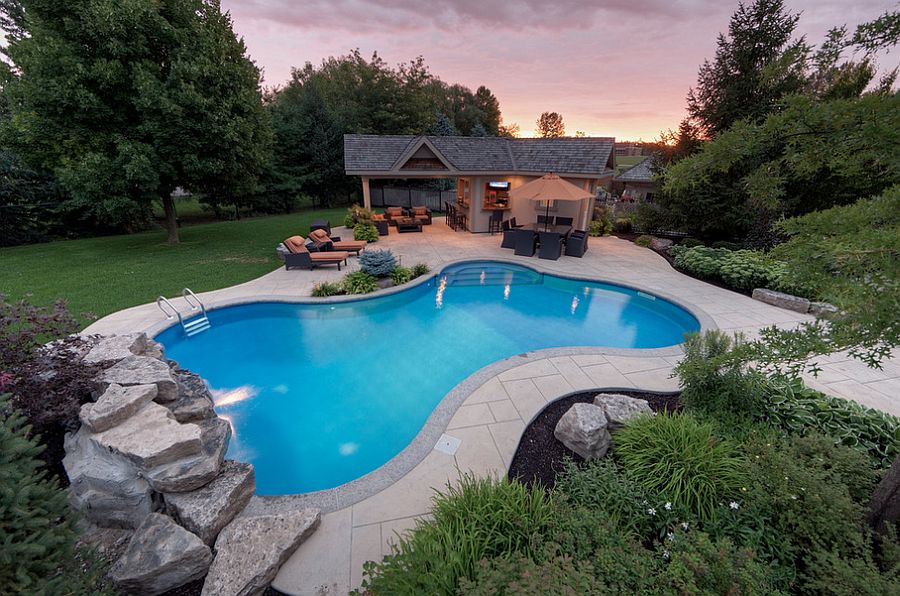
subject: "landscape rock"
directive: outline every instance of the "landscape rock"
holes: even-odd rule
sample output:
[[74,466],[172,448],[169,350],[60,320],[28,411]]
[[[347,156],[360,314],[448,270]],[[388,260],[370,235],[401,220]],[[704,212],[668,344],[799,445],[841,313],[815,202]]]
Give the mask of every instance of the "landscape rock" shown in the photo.
[[202,589],[201,596],[247,596],[261,593],[272,581],[283,563],[293,554],[303,541],[315,531],[320,521],[320,512],[316,509],[305,509],[298,511],[250,517],[238,517],[222,530],[215,543],[216,554]]
[[807,299],[772,290],[760,288],[755,288],[752,293],[752,298],[771,305],[802,313],[807,313],[810,308],[810,301]]
[[818,317],[827,317],[837,313],[838,311],[837,307],[829,303],[823,302],[811,302],[808,313]]
[[128,594],[153,595],[162,593],[203,577],[206,573],[212,560],[211,549],[195,535],[178,525],[167,516],[154,513],[148,516],[136,530],[123,554],[110,569],[109,577],[121,591]]
[[619,394],[600,394],[595,397],[594,404],[602,409],[606,417],[609,431],[613,431],[619,429],[629,420],[638,416],[648,414],[653,415],[654,413],[646,400],[631,397]]
[[92,432],[103,432],[119,424],[139,411],[143,406],[151,401],[156,397],[158,390],[156,385],[137,385],[126,387],[116,384],[110,384],[96,402],[83,404],[79,414],[80,421]]
[[611,437],[607,428],[607,420],[602,408],[592,404],[582,403],[575,403],[560,419],[554,430],[554,436],[568,448],[586,460],[598,459],[605,456],[610,445]]
[[176,368],[172,371],[178,386],[178,398],[174,401],[165,405],[173,412],[176,419],[180,422],[192,422],[216,417],[213,398],[204,380],[198,375],[189,371]]
[[673,246],[674,242],[670,239],[658,238],[654,237],[651,241],[650,247],[657,251],[664,251]]
[[147,481],[141,477],[135,464],[123,456],[103,448],[92,439],[93,435],[83,426],[74,434],[67,435],[65,439],[66,455],[62,461],[70,482],[68,490],[70,503],[89,521],[101,527],[134,528],[150,513],[156,509],[157,505],[153,497],[153,491]]
[[161,403],[175,401],[178,397],[178,388],[169,366],[164,362],[153,357],[132,355],[122,360],[102,373],[97,379],[100,385],[100,389],[104,390],[109,384],[118,384],[124,386],[151,384],[155,384],[159,390],[155,400]]
[[152,402],[145,404],[143,408],[117,426],[103,432],[93,435],[92,439],[101,446],[124,456],[145,470],[164,464],[202,453],[201,430],[196,424],[181,424],[177,422],[171,412],[163,406]]
[[200,429],[201,453],[144,471],[144,476],[156,491],[168,493],[193,491],[213,480],[221,468],[231,435],[231,425],[222,418],[213,418],[194,423]]
[[255,492],[255,477],[252,465],[228,460],[223,465],[218,476],[206,485],[194,491],[182,493],[172,493],[164,495],[167,510],[178,523],[198,536],[208,545],[213,545],[220,531],[242,511]]
[[99,339],[82,360],[87,364],[95,364],[102,365],[114,363],[134,355],[142,354],[147,349],[148,337],[143,333],[136,333],[132,334],[104,336]]

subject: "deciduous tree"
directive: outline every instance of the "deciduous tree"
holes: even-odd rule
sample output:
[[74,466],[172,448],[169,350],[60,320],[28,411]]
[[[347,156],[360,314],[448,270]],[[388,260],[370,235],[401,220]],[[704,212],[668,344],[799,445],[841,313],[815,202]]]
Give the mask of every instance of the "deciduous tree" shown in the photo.
[[538,136],[545,138],[562,137],[565,135],[565,128],[562,116],[556,112],[543,112],[536,123]]

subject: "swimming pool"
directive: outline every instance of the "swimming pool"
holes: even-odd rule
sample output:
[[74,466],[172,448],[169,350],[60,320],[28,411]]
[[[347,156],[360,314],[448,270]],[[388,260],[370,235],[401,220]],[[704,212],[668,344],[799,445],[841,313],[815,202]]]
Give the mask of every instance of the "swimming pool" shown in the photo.
[[701,328],[695,316],[669,301],[621,286],[561,278],[515,265],[497,262],[467,262],[448,267],[426,283],[386,296],[329,304],[256,303],[210,310],[211,329],[187,339],[177,324],[156,336],[169,357],[204,377],[211,384],[218,414],[231,422],[234,430],[227,457],[255,465],[258,495],[276,495],[302,493],[336,487],[371,472],[399,453],[412,441],[441,399],[466,377],[490,363],[531,350],[569,346],[600,346],[618,348],[656,348],[682,343],[684,334]]

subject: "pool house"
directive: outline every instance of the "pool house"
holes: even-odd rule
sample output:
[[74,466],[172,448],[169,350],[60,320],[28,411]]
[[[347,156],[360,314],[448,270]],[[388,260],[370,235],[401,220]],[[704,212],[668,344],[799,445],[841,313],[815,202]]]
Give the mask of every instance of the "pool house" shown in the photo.
[[590,220],[594,201],[564,202],[550,201],[550,204],[526,200],[512,200],[509,194],[511,190],[549,173],[553,173],[595,195],[598,189],[611,185],[615,172],[614,139],[609,137],[549,138],[525,138],[349,134],[344,136],[345,171],[349,175],[361,177],[365,208],[371,208],[370,180],[428,179],[448,178],[456,180],[456,208],[466,215],[467,230],[471,232],[489,232],[491,220],[515,218],[522,223],[533,222],[548,209],[551,216],[571,217],[582,230]]

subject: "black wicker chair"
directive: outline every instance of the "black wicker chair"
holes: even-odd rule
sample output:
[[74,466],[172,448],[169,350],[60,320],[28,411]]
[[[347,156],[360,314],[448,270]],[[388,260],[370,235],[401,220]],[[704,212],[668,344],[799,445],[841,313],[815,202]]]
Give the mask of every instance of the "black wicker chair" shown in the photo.
[[556,232],[539,232],[540,242],[539,258],[544,259],[558,260],[562,253],[563,239],[563,235]]
[[532,230],[514,230],[515,237],[515,254],[521,256],[533,256],[535,252],[537,236]]
[[509,229],[502,232],[503,236],[501,243],[501,248],[505,248],[514,249],[516,246],[516,241],[518,230]]
[[571,217],[556,217],[555,219],[555,223],[556,225],[560,225],[571,226],[573,222],[573,218]]
[[585,231],[577,230],[569,234],[566,243],[565,255],[582,258],[588,247],[588,235]]

